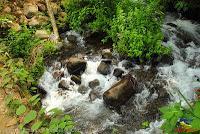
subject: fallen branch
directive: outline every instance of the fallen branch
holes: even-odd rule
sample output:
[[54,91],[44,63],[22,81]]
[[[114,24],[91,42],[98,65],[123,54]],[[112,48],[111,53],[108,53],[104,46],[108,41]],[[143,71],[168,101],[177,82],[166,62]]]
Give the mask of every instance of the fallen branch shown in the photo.
[[56,37],[55,36],[56,39],[54,40],[58,41],[59,39],[58,29],[56,23],[54,15],[52,10],[50,4],[49,0],[45,0],[48,12],[48,16],[49,15],[53,30],[53,32]]

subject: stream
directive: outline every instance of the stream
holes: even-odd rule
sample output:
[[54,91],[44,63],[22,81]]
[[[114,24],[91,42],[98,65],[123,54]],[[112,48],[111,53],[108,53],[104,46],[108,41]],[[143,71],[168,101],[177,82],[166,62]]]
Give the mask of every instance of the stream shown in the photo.
[[[42,100],[42,104],[46,109],[48,111],[54,108],[61,108],[65,113],[73,116],[78,130],[84,134],[110,134],[116,132],[122,134],[162,134],[162,132],[159,128],[163,123],[165,121],[160,120],[159,108],[173,102],[181,102],[182,105],[187,107],[186,103],[177,91],[178,90],[190,101],[195,100],[195,90],[200,89],[200,26],[198,23],[188,20],[180,19],[174,15],[166,15],[162,30],[165,37],[162,45],[172,48],[172,56],[162,59],[156,67],[138,65],[134,62],[125,59],[121,59],[119,55],[108,48],[104,49],[91,50],[91,52],[88,52],[87,42],[78,33],[71,31],[66,32],[65,35],[64,44],[68,44],[71,40],[69,38],[70,36],[75,38],[78,50],[73,52],[72,47],[67,52],[63,52],[65,56],[53,60],[51,65],[49,65],[40,80],[40,85],[47,92],[46,97]],[[120,81],[127,73],[137,80],[137,90],[126,103],[116,110],[105,105],[103,97],[104,92]],[[66,62],[71,61],[70,57],[86,62],[86,66],[83,72],[77,75],[79,77],[74,76],[66,65]],[[111,62],[109,66],[109,71],[107,74],[103,74],[98,71],[98,68],[102,61],[107,62]],[[141,129],[141,124],[146,121],[151,122],[149,128]],[[123,76],[117,77],[113,75],[116,69],[123,71]],[[91,80],[93,84],[97,86],[91,86]],[[112,56],[109,55],[111,52]]]

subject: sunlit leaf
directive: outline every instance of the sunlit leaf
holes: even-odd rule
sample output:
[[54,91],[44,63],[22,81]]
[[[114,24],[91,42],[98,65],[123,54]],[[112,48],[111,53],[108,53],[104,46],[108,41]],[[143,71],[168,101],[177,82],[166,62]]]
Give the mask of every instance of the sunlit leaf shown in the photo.
[[21,107],[20,105],[16,111],[17,116],[18,115],[23,115],[21,114],[25,113],[26,109],[26,106],[25,105],[21,105]]

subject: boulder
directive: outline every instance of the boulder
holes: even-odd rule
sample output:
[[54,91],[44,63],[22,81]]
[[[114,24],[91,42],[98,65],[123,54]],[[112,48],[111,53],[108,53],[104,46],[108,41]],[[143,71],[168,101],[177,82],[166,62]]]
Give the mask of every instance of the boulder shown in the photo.
[[100,92],[96,91],[97,90],[92,90],[91,92],[90,90],[89,96],[90,102],[91,102],[97,99],[98,97],[100,100],[101,97]]
[[39,15],[41,16],[36,16],[30,19],[28,25],[30,26],[34,26],[47,24],[49,19],[48,18],[47,16],[43,16]]
[[122,74],[125,72],[123,70],[119,68],[115,68],[113,74],[113,76],[118,77],[122,77]]
[[41,3],[37,3],[37,4],[39,11],[44,12],[48,9],[46,7],[45,4]]
[[56,70],[55,70],[52,75],[53,75],[53,78],[57,80],[58,80],[62,77],[64,77],[64,71]]
[[96,79],[94,80],[89,82],[89,87],[93,89],[98,86],[100,85],[100,83],[98,79]]
[[71,57],[67,62],[67,68],[69,73],[73,75],[79,75],[85,71],[87,62],[83,59],[80,59],[75,57]]
[[81,77],[80,76],[72,75],[71,78],[71,80],[75,82],[76,84],[80,85],[81,83]]
[[107,59],[112,59],[113,58],[112,53],[110,49],[103,49],[102,52],[102,58]]
[[136,93],[137,93],[137,83],[135,78],[134,78],[130,75],[126,75],[124,78],[114,85],[103,94],[103,99],[105,104],[113,108],[118,108],[122,105],[126,103],[131,97],[132,96]]
[[76,44],[77,42],[77,37],[74,35],[67,35],[67,40],[72,43]]
[[100,74],[107,75],[111,73],[111,64],[110,66],[111,62],[108,60],[104,61],[101,61],[100,65],[98,66],[97,70]]
[[37,37],[41,39],[48,39],[49,37],[49,35],[47,31],[45,30],[36,30],[35,35]]
[[69,87],[66,81],[65,80],[61,80],[58,85],[58,88],[60,88],[64,90],[69,90]]
[[89,89],[89,88],[83,85],[80,85],[78,89],[78,92],[82,94],[86,94]]
[[23,9],[24,9],[24,13],[28,19],[32,18],[35,14],[36,16],[36,14],[38,11],[38,6],[36,4],[30,3],[25,3]]

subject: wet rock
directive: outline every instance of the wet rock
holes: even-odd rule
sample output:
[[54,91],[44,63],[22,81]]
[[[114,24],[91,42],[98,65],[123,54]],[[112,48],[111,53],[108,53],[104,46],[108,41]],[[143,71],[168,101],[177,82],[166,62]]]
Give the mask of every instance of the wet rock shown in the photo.
[[76,84],[80,85],[81,83],[81,77],[80,76],[72,75],[71,80],[75,82]]
[[77,37],[74,35],[67,35],[67,40],[72,43],[76,44],[77,42]]
[[118,77],[122,77],[122,74],[125,72],[123,70],[119,68],[115,68],[113,74],[113,76]]
[[122,65],[122,67],[126,68],[124,69],[129,69],[135,66],[134,65],[133,63],[129,61],[125,61]]
[[104,103],[109,106],[114,108],[118,108],[122,105],[126,103],[131,97],[133,95],[138,92],[137,89],[137,81],[130,75],[126,75],[123,79],[114,85],[109,89],[105,92],[104,91],[103,97]]
[[71,57],[67,62],[67,68],[69,73],[73,75],[79,75],[85,71],[87,62],[83,59],[80,59],[75,57]]
[[100,85],[100,83],[98,79],[96,79],[94,80],[89,82],[89,87],[93,89],[98,86]]
[[59,62],[54,62],[52,66],[53,68],[53,70],[60,70],[62,66],[63,65]]
[[97,99],[98,97],[100,100],[101,97],[100,92],[96,91],[97,90],[92,90],[89,94],[90,102],[91,102]]
[[86,94],[89,89],[89,88],[83,85],[80,85],[78,89],[78,92],[82,94]]
[[98,72],[104,75],[107,75],[111,73],[111,65],[110,67],[111,61],[110,60],[108,61],[101,61],[101,62],[97,69]]
[[59,70],[55,70],[52,75],[53,75],[53,78],[57,80],[58,80],[62,77],[64,77],[64,72]]
[[35,35],[37,37],[41,39],[48,39],[49,37],[49,35],[47,31],[45,30],[36,30]]
[[58,85],[58,88],[60,88],[64,90],[69,90],[69,87],[66,81],[65,80],[61,80]]
[[112,53],[110,49],[103,49],[102,52],[102,58],[105,59],[112,59],[113,58]]
[[30,3],[26,3],[25,2],[24,6],[23,10],[24,8],[24,13],[28,19],[32,18],[38,11],[38,6],[36,4]]
[[171,55],[163,55],[160,60],[160,63],[165,64],[167,64],[172,65],[174,60],[174,57]]

